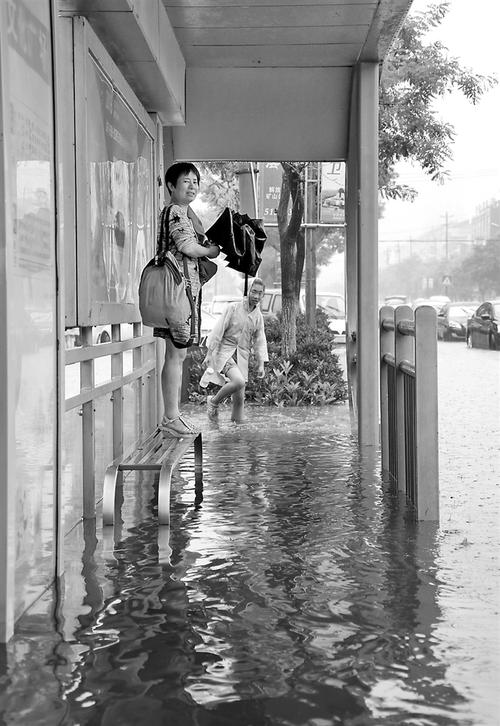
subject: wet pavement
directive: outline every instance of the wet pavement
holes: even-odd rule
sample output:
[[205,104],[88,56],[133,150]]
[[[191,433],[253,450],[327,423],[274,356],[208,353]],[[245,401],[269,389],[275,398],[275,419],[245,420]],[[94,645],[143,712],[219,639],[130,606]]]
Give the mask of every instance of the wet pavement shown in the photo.
[[[413,523],[401,498],[381,479],[379,451],[370,447],[358,452],[347,405],[302,409],[249,408],[247,424],[232,426],[228,410],[222,410],[220,423],[204,432],[204,488],[196,491],[192,460],[184,460],[174,478],[171,528],[157,527],[155,477],[141,474],[126,478],[120,523],[103,531],[100,519],[75,530],[66,576],[60,592],[47,594],[21,622],[0,663],[0,724],[229,726],[428,725],[494,726],[498,721],[499,630],[498,449],[499,354],[445,343],[439,345],[441,524]],[[203,420],[203,411],[192,408],[193,418]],[[484,410],[492,413],[486,427]]]

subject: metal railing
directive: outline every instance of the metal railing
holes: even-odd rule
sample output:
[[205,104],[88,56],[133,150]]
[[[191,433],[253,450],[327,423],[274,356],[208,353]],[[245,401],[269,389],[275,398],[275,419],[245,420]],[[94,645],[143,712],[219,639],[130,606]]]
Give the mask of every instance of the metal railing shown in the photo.
[[382,307],[379,314],[381,363],[380,370],[382,467],[414,506],[418,520],[439,520],[438,425],[437,378],[437,317],[434,307],[424,305],[417,308],[415,312],[408,306]]

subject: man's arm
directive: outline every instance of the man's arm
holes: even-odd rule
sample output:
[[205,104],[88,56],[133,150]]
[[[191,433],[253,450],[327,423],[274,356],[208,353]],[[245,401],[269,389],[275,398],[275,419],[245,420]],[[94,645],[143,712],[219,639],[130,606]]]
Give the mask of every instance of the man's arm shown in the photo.
[[266,339],[264,321],[261,312],[258,318],[256,330],[255,330],[253,346],[254,354],[257,360],[258,368],[258,377],[264,377],[264,363],[269,360],[268,355],[267,341]]

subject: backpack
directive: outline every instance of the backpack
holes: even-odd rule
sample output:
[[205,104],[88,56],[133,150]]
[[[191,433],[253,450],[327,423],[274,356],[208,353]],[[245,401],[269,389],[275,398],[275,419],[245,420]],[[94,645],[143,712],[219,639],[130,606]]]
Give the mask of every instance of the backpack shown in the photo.
[[[168,328],[169,336],[176,347],[183,348],[191,346],[196,338],[196,324],[195,305],[191,291],[186,258],[183,258],[184,268],[184,279],[174,254],[166,248],[166,244],[158,244],[157,255],[147,263],[142,272],[139,285],[139,308],[143,324],[150,327]],[[159,242],[168,240],[168,223],[169,207],[162,210],[158,232]],[[165,240],[160,240],[161,234],[166,234]]]

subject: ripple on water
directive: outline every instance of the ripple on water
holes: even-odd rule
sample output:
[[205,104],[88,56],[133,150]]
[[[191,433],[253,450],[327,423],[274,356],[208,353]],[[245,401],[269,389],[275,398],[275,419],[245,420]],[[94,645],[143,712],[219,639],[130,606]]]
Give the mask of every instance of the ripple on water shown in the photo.
[[[381,482],[378,451],[358,453],[349,429],[347,407],[298,411],[249,410],[250,422],[237,428],[225,420],[204,434],[204,500],[195,502],[192,464],[183,462],[173,484],[171,530],[158,536],[154,487],[142,481],[123,505],[123,527],[113,547],[88,546],[83,569],[86,592],[85,606],[74,619],[78,624],[68,636],[65,673],[51,671],[52,684],[56,682],[69,713],[67,724],[163,724],[229,726],[353,724],[480,725],[467,717],[467,701],[449,678],[450,653],[440,650],[438,627],[446,616],[440,609],[436,574],[437,530],[405,522],[403,508]],[[24,726],[37,723],[34,711],[24,717]],[[35,648],[29,656],[36,663]]]

